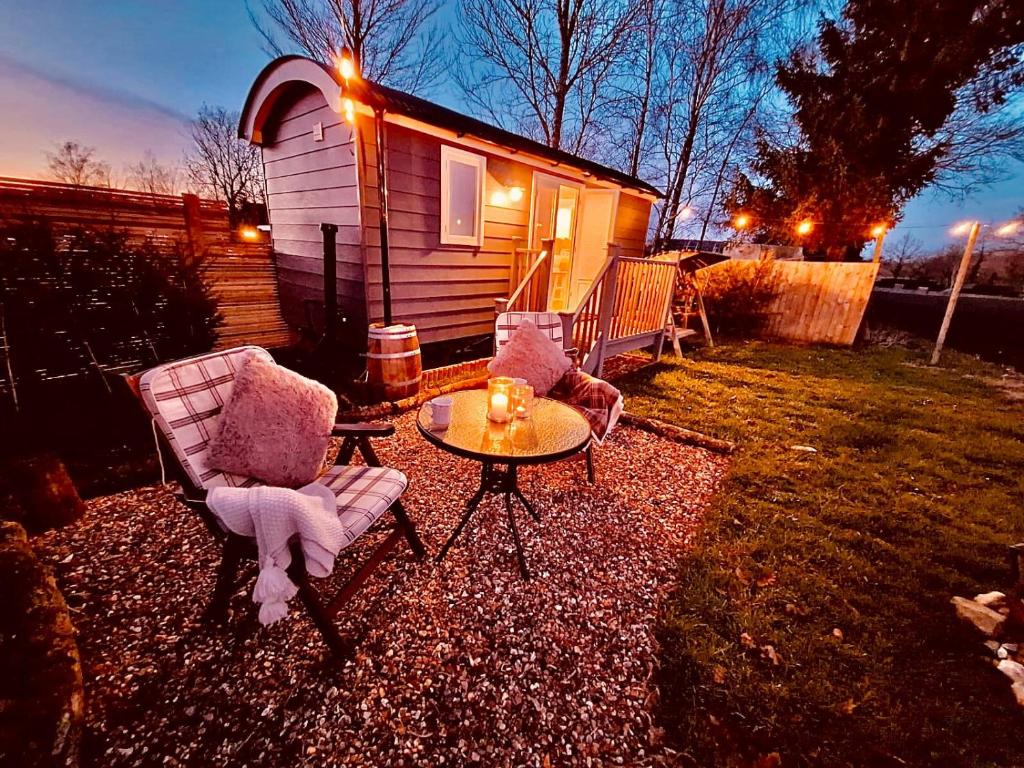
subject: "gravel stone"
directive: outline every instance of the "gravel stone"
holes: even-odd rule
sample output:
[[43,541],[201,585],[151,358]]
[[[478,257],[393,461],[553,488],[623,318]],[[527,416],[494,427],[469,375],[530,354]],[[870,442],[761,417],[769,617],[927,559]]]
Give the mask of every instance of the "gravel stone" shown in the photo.
[[[534,580],[522,581],[499,499],[489,496],[444,562],[417,561],[401,546],[377,570],[336,623],[357,645],[351,658],[339,661],[328,652],[296,599],[289,617],[267,629],[259,626],[251,599],[251,578],[234,595],[230,619],[222,626],[205,624],[200,616],[212,588],[219,549],[199,519],[159,486],[92,500],[82,520],[36,539],[37,550],[54,568],[73,611],[83,660],[87,705],[85,757],[98,765],[265,766],[449,766],[676,765],[681,758],[667,747],[652,713],[657,701],[655,624],[662,600],[680,576],[678,565],[727,466],[727,458],[630,427],[620,427],[595,454],[598,483],[588,487],[582,457],[520,471],[520,486],[543,517],[539,524],[522,512],[517,519]],[[479,465],[432,448],[416,432],[413,413],[395,417],[396,436],[375,442],[381,461],[404,471],[411,480],[404,499],[430,553],[437,553],[478,484]],[[341,555],[330,583],[339,585],[384,534],[366,535]]]

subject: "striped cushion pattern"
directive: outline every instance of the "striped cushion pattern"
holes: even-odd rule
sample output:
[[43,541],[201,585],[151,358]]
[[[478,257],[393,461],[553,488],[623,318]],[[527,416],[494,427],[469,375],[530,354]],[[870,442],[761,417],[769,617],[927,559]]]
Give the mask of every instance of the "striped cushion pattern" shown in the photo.
[[401,495],[409,483],[404,474],[396,470],[383,467],[351,466],[335,465],[316,481],[331,489],[336,497],[339,515],[349,544],[353,542],[375,522]]
[[208,444],[215,433],[222,408],[229,399],[234,385],[235,374],[253,352],[272,361],[270,354],[260,347],[246,346],[186,359],[152,368],[141,376],[139,386],[143,401],[188,477],[197,488],[208,489],[219,486],[247,487],[258,484],[256,480],[219,471],[209,466]]
[[509,340],[512,334],[526,318],[531,320],[538,329],[561,347],[564,347],[562,321],[559,315],[553,312],[507,312],[499,315],[496,321],[495,332],[496,350],[500,350]]

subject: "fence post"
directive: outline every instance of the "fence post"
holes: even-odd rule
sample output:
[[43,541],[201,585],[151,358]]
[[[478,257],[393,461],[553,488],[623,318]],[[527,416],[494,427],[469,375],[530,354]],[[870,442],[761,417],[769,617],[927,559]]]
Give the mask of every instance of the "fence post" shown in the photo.
[[201,213],[200,200],[197,195],[189,193],[183,193],[181,197],[183,202],[183,213],[187,243],[188,256],[190,260],[194,260],[205,248],[205,243]]

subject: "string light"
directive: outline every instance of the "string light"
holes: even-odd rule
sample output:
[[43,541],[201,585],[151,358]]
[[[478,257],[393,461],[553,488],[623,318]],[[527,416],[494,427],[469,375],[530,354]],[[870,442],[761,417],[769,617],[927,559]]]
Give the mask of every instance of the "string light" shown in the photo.
[[810,233],[813,229],[813,223],[809,220],[805,219],[798,223],[795,229],[796,233],[801,236],[804,236]]
[[747,228],[750,224],[750,216],[744,213],[740,213],[735,216],[733,223],[734,228],[740,230]]
[[355,106],[353,100],[349,98],[345,98],[343,101],[343,108],[346,120],[350,123],[355,123]]

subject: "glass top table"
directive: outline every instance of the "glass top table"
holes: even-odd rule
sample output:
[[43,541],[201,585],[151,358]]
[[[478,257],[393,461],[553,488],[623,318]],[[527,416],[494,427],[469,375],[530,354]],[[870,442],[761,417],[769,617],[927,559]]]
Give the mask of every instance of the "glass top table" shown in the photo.
[[530,578],[512,507],[512,497],[516,498],[535,520],[541,517],[519,489],[517,481],[517,466],[549,463],[570,457],[586,449],[590,444],[591,430],[588,422],[579,411],[565,404],[546,398],[535,398],[531,417],[502,424],[492,422],[486,418],[487,390],[458,391],[450,395],[453,402],[450,423],[446,428],[437,429],[432,426],[430,402],[424,403],[417,416],[417,426],[424,438],[436,446],[453,454],[482,462],[480,487],[468,503],[462,518],[437,557],[438,562],[444,559],[455,540],[464,529],[486,494],[490,493],[502,495],[523,578]]

